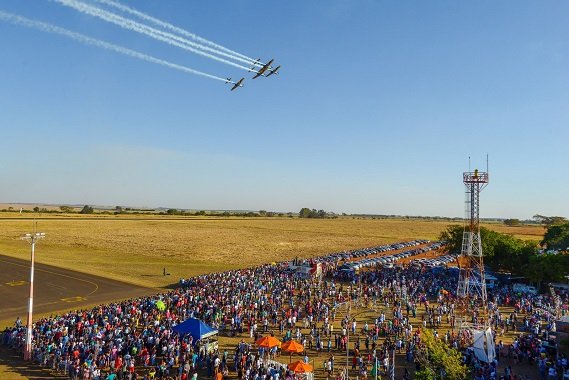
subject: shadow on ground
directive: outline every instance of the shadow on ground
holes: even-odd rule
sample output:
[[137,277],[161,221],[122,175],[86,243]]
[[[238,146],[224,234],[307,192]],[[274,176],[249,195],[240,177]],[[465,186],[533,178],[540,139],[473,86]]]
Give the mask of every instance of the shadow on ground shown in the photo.
[[38,380],[60,378],[65,378],[62,376],[58,376],[49,369],[40,367],[41,366],[24,361],[18,353],[4,346],[0,346],[0,378],[4,380],[19,379],[27,378],[33,380]]

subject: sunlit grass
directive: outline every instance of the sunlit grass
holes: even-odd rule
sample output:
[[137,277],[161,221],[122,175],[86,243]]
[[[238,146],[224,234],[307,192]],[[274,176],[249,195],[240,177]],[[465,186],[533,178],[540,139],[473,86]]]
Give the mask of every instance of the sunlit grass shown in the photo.
[[[46,233],[46,238],[37,244],[37,261],[57,266],[95,274],[146,286],[159,287],[171,284],[180,278],[202,273],[238,268],[299,257],[309,257],[344,250],[418,238],[435,239],[449,223],[444,221],[387,219],[383,220],[342,218],[324,220],[289,218],[153,218],[141,217],[129,218],[110,216],[90,219],[80,217],[43,219],[38,221],[38,230]],[[31,219],[0,219],[0,253],[16,257],[28,258],[29,246],[19,239],[20,234],[31,231],[32,225]],[[542,227],[506,227],[499,224],[488,224],[487,227],[528,239],[541,239],[543,231]],[[171,275],[161,276],[164,266]]]

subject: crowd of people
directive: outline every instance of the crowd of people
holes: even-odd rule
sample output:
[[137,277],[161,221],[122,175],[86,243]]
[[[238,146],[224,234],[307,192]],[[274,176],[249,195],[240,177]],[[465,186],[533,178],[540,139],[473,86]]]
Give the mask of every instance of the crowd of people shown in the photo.
[[[358,273],[335,270],[338,263],[325,256],[315,260],[325,263],[323,280],[295,276],[284,263],[204,275],[181,280],[178,288],[167,293],[108,304],[35,321],[33,328],[33,358],[38,364],[69,375],[70,379],[197,379],[198,373],[220,380],[231,374],[241,380],[281,379],[292,380],[297,375],[272,361],[279,350],[258,350],[252,343],[262,335],[274,334],[284,341],[293,339],[302,343],[306,349],[304,360],[309,362],[308,353],[324,357],[322,369],[327,377],[343,377],[345,364],[339,366],[337,357],[349,351],[351,375],[365,380],[372,370],[382,374],[390,370],[390,354],[394,351],[403,356],[407,362],[416,364],[416,354],[421,348],[421,329],[432,328],[436,337],[459,349],[464,348],[465,344],[455,325],[457,304],[455,294],[459,272],[452,268],[429,268],[414,266],[396,266],[392,268],[374,268]],[[553,316],[539,307],[553,302],[552,298],[516,293],[505,286],[490,295],[490,311],[488,316],[493,328],[498,354],[492,363],[483,363],[465,350],[464,360],[473,368],[477,379],[498,379],[497,363],[501,356],[538,365],[540,373],[552,380],[551,367],[559,374],[567,370],[567,360],[554,355],[554,350],[546,348],[549,333],[554,327]],[[216,328],[224,335],[242,337],[233,349],[208,350],[189,335],[179,336],[171,328],[189,318],[197,318]],[[14,326],[4,329],[1,342],[15,350],[23,350],[26,328],[18,318]],[[342,307],[350,300],[352,307],[364,307],[377,312],[373,321],[359,321]],[[522,330],[528,334],[506,347],[500,341],[501,335],[510,330]],[[512,306],[514,311],[505,316],[501,311],[502,306]],[[156,307],[158,299],[166,305],[163,311]],[[504,376],[511,380],[515,375],[511,369]],[[401,377],[410,378],[406,368]],[[564,294],[561,301],[567,304],[568,298]]]

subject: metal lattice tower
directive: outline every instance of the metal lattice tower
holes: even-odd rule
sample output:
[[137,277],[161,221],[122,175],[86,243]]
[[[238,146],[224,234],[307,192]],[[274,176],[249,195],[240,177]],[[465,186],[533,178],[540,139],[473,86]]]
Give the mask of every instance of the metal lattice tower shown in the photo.
[[458,260],[460,267],[457,295],[459,300],[459,319],[461,328],[469,328],[469,326],[485,327],[489,324],[488,317],[487,297],[486,288],[480,230],[479,212],[480,208],[480,192],[487,186],[489,179],[488,172],[479,172],[476,168],[475,172],[463,172],[463,182],[466,189],[465,193],[466,197],[465,202],[466,216],[461,253]]

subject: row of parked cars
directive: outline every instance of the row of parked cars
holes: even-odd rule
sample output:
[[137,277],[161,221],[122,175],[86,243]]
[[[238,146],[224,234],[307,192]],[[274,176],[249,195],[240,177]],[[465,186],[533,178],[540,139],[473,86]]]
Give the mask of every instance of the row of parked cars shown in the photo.
[[429,243],[429,240],[414,240],[412,241],[402,242],[378,246],[333,253],[323,256],[315,258],[314,261],[319,262],[335,262],[352,260],[362,258],[381,253],[402,249],[407,247],[411,247]]
[[412,264],[415,265],[424,266],[432,268],[435,267],[444,266],[453,261],[455,261],[455,256],[449,255],[445,255],[440,257],[432,258],[420,258],[422,259],[413,260]]
[[[431,251],[439,249],[448,243],[442,241],[440,242],[434,242],[424,247],[408,250],[393,254],[370,258],[364,258],[360,260],[345,263],[341,269],[346,270],[358,270],[367,267],[372,267],[377,265],[381,265],[388,268],[393,266],[398,260],[409,257],[414,256]],[[391,245],[391,250],[396,250],[408,247],[431,243],[427,240],[415,240],[415,241]],[[385,252],[384,250],[379,252]]]
[[354,251],[352,254],[352,258],[359,258],[386,252],[420,245],[429,243],[429,240],[414,240],[412,241],[396,243],[389,245],[380,246],[378,247],[366,248]]

